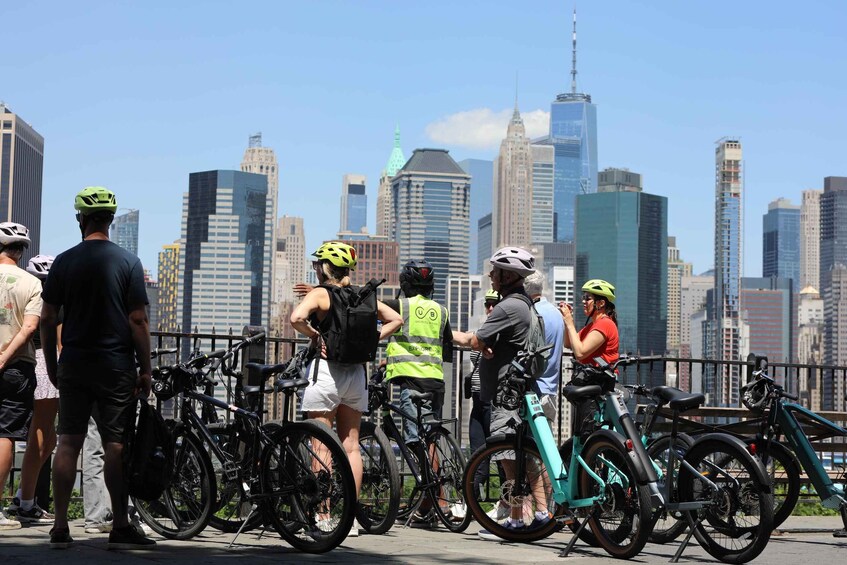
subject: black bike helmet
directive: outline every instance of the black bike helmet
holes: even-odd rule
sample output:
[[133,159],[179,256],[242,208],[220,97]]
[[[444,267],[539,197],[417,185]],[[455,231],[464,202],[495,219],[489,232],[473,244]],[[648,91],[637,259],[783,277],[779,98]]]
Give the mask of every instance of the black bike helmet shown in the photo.
[[401,289],[406,297],[420,294],[428,294],[433,289],[434,283],[434,270],[430,263],[425,260],[409,260],[403,267],[400,273],[399,278]]

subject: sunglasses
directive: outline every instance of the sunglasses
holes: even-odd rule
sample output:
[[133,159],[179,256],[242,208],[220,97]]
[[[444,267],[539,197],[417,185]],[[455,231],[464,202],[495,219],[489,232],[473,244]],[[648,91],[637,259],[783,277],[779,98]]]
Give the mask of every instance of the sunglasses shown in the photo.
[[594,301],[594,296],[589,294],[584,294],[582,297],[582,302],[590,302]]

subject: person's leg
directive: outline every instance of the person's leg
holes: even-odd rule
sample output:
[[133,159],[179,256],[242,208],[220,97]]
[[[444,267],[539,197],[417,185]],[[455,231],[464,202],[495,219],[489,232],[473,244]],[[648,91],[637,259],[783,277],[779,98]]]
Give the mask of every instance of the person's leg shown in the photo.
[[9,473],[12,467],[13,461],[14,441],[8,438],[0,438],[0,479],[2,479],[2,487],[0,487],[0,499],[4,494]]
[[58,399],[54,398],[35,400],[32,421],[27,441],[27,445],[22,462],[20,483],[21,501],[25,503],[34,499],[38,476],[42,467],[52,453],[56,445],[55,419],[58,411]]
[[81,434],[59,434],[58,447],[54,457],[53,470],[53,481],[55,516],[54,530],[67,529],[68,524],[67,512],[76,476],[76,465],[80,449],[84,443],[85,435]]
[[419,440],[417,425],[415,419],[417,416],[417,407],[411,402],[409,390],[405,385],[401,385],[399,406],[403,412],[412,418],[403,418],[404,438],[406,443],[412,443]]
[[83,448],[82,463],[82,479],[85,525],[88,529],[96,527],[103,531],[109,529],[112,518],[110,499],[107,495],[106,484],[104,478],[104,453],[102,441],[95,421],[93,417],[89,419],[88,429]]
[[115,441],[108,441],[103,444],[105,454],[104,463],[104,475],[106,486],[109,492],[113,516],[113,529],[124,528],[129,524],[128,515],[128,495],[125,482],[122,462],[123,444]]
[[361,457],[359,442],[359,434],[362,412],[343,404],[338,407],[336,417],[338,435],[342,443],[351,466],[356,486],[357,498],[361,487],[363,472],[363,465]]

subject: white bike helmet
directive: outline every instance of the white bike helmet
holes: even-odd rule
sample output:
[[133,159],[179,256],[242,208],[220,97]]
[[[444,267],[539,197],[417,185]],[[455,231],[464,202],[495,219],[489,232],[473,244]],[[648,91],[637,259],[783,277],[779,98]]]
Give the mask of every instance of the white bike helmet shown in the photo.
[[524,277],[536,272],[534,256],[527,251],[521,248],[508,246],[497,250],[491,258],[490,263],[494,266],[506,271],[512,271]]
[[0,245],[5,246],[11,245],[17,243],[22,243],[25,247],[29,247],[30,242],[29,231],[25,226],[14,222],[2,222],[0,225]]
[[49,255],[37,255],[29,260],[26,271],[41,279],[45,279],[47,276],[54,260],[54,257]]

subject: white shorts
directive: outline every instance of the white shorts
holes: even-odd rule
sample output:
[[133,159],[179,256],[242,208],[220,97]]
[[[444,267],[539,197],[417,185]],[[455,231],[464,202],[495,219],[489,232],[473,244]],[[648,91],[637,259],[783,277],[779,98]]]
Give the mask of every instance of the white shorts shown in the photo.
[[37,348],[36,353],[36,372],[37,384],[34,393],[34,400],[55,399],[59,397],[59,392],[50,381],[48,376],[44,359],[43,350]]
[[[329,361],[322,359],[316,360],[309,364],[308,373],[310,383],[304,391],[301,406],[301,411],[312,412],[330,412],[342,404],[361,412],[367,411],[368,401],[366,375],[364,366],[360,364],[348,364]],[[317,378],[315,378],[314,362],[319,362]]]

